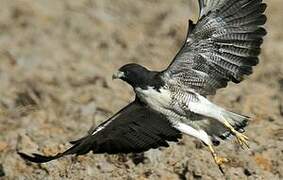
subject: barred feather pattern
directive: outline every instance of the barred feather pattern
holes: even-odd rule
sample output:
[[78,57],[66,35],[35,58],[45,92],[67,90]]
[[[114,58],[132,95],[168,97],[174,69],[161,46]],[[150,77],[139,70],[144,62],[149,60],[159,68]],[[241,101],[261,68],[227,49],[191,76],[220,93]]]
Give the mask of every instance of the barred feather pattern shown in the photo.
[[243,80],[244,76],[252,74],[252,67],[258,64],[259,60],[258,57],[260,53],[260,47],[266,34],[266,30],[262,27],[266,21],[266,16],[263,14],[267,5],[260,0],[199,0],[200,8],[200,14],[198,22],[189,29],[186,41],[172,62],[163,73],[163,78],[167,83],[176,82],[183,88],[193,89],[198,93],[202,95],[214,95],[217,89],[226,87],[228,82],[231,81],[235,83],[239,83]]

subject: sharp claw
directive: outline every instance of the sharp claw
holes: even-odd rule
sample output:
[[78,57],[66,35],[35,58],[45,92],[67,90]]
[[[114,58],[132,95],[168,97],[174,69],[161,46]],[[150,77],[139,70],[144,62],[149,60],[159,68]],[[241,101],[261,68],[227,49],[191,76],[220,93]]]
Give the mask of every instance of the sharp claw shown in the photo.
[[232,133],[236,136],[237,140],[237,141],[241,147],[243,150],[245,145],[248,149],[249,148],[248,141],[249,138],[241,133],[237,131],[226,121],[224,122],[226,123],[224,123],[226,127],[230,129],[231,133]]
[[228,159],[221,157],[215,156],[214,159],[216,163],[218,166],[218,167],[222,174],[225,174],[223,169],[222,166],[224,164],[228,162],[229,162]]
[[249,148],[248,141],[249,138],[246,136],[242,134],[237,132],[236,134],[235,132],[235,135],[240,146],[244,149],[244,145],[245,146],[248,148]]
[[223,157],[219,157],[217,156],[214,158],[216,163],[219,165],[220,165],[224,164],[228,162],[228,159],[227,159]]
[[214,150],[211,145],[207,146],[209,147],[209,149],[211,152],[215,162],[218,166],[219,170],[223,173],[221,174],[225,174],[223,170],[222,165],[228,162],[229,162],[229,160],[223,157],[221,157],[217,156]]

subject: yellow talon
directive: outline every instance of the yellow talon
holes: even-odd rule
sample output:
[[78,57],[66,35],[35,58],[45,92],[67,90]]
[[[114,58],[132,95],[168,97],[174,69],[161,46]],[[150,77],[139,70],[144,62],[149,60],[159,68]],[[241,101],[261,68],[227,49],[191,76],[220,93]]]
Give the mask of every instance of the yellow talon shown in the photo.
[[237,131],[225,120],[225,123],[224,123],[226,127],[230,129],[231,133],[233,133],[236,137],[239,144],[243,149],[245,145],[248,149],[249,148],[248,141],[249,138],[241,133]]
[[221,172],[224,174],[224,172],[221,166],[226,163],[230,161],[229,160],[223,157],[221,157],[217,156],[217,155],[211,145],[208,145],[209,149],[210,150],[215,162],[218,166]]
[[236,131],[235,135],[239,144],[242,148],[245,146],[248,148],[249,148],[248,141],[249,138],[241,133],[237,132]]
[[217,165],[220,166],[224,164],[229,162],[227,158],[215,156],[214,159]]

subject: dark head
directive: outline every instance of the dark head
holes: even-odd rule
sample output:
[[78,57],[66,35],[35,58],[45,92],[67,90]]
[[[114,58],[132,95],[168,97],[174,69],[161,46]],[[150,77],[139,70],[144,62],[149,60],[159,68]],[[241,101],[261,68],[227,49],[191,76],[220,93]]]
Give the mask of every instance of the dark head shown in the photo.
[[156,72],[150,71],[144,67],[140,65],[132,63],[131,64],[127,64],[123,66],[120,68],[119,69],[117,73],[113,74],[112,78],[115,79],[120,79],[126,82],[132,86],[134,88],[139,87],[144,89],[145,88],[149,86],[154,86],[160,83],[159,82],[158,73]]

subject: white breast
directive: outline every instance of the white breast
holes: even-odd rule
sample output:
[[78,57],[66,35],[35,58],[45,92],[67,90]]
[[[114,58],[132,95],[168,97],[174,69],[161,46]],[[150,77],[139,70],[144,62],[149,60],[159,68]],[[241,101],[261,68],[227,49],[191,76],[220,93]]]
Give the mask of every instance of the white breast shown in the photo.
[[148,87],[146,90],[139,88],[137,88],[135,89],[139,98],[145,103],[149,105],[152,108],[156,110],[157,110],[164,109],[162,108],[168,109],[171,101],[171,94],[169,90],[163,89],[162,88],[158,91],[152,87]]

